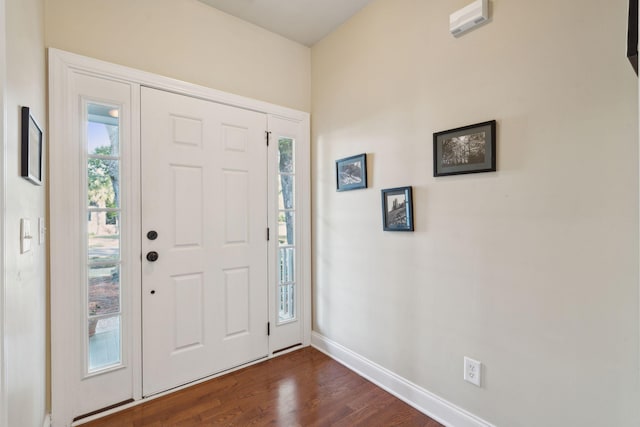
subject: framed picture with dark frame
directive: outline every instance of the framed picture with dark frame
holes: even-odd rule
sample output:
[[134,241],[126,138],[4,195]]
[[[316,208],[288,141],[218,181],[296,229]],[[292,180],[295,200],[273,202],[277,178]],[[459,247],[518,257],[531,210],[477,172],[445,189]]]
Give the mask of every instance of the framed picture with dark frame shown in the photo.
[[412,196],[412,186],[402,187],[381,190],[382,202],[383,231],[414,231]]
[[496,120],[485,122],[434,133],[433,138],[433,172],[435,177],[442,176],[486,172],[496,171]]
[[344,191],[367,188],[367,182],[366,153],[357,155],[337,160],[336,161],[336,191]]
[[21,176],[33,183],[37,185],[42,185],[42,179],[43,133],[41,128],[31,114],[29,107],[22,107],[21,116]]
[[638,73],[638,0],[629,0],[628,17],[627,42],[627,56],[637,76]]

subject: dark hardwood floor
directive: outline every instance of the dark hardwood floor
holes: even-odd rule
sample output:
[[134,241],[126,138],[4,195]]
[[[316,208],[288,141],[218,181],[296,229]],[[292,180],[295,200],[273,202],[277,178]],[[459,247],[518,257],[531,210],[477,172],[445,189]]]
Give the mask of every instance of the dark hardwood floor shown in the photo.
[[147,426],[286,426],[422,426],[435,427],[441,425],[313,348],[308,347],[246,368],[145,403],[83,425],[89,427],[116,426],[120,427]]

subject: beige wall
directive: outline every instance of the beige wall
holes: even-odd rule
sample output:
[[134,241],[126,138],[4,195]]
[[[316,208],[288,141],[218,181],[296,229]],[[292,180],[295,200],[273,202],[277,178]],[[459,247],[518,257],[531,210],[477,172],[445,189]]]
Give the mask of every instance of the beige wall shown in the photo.
[[[466,5],[469,0],[378,0],[312,49],[312,94],[314,277],[314,330],[498,426],[636,426],[640,424],[638,254],[638,133],[637,80],[625,58],[627,1],[568,0],[564,1],[493,0],[493,22],[456,40],[448,32],[448,14]],[[493,119],[498,121],[498,173],[433,178],[432,173],[432,132]],[[382,232],[379,189],[414,185],[415,233]],[[340,193],[335,192],[334,160],[363,152],[369,154],[370,189]],[[462,381],[463,355],[481,360],[485,367],[484,387],[480,389]]]
[[46,0],[46,45],[53,47],[225,91],[305,111],[310,111],[310,49],[226,14],[195,0],[111,0],[106,2],[97,0]]
[[6,171],[5,249],[5,347],[8,396],[8,426],[42,426],[46,410],[47,387],[46,350],[47,335],[46,318],[47,314],[46,301],[46,246],[40,246],[35,238],[31,252],[20,254],[19,230],[21,217],[31,219],[32,235],[37,236],[37,220],[46,216],[46,187],[33,185],[20,177],[20,110],[22,106],[29,106],[42,127],[46,130],[45,60],[44,37],[44,9],[42,0],[6,0],[6,37]]

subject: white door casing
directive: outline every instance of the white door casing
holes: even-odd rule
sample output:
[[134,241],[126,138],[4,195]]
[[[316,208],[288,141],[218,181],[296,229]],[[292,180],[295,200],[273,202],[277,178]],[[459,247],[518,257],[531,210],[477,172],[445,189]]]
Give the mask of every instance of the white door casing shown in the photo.
[[[295,137],[298,149],[296,157],[297,167],[296,192],[301,213],[296,226],[297,243],[301,250],[297,262],[299,290],[302,300],[298,309],[303,345],[309,345],[311,330],[310,234],[309,131],[309,117],[306,113],[184,82],[50,48],[49,53],[49,98],[50,200],[52,379],[52,423],[54,427],[70,425],[74,417],[104,407],[96,405],[87,411],[81,401],[91,393],[97,393],[96,398],[112,404],[122,401],[126,390],[127,398],[136,401],[128,406],[143,402],[142,393],[142,298],[151,295],[142,290],[141,276],[143,269],[141,258],[149,249],[142,251],[141,244],[149,244],[139,221],[129,221],[121,233],[136,236],[123,246],[123,267],[134,273],[122,280],[127,285],[122,298],[130,298],[123,309],[125,327],[123,333],[130,346],[125,352],[128,374],[124,382],[112,381],[107,377],[118,376],[121,369],[99,375],[108,383],[119,384],[91,391],[75,386],[82,373],[82,350],[77,342],[84,332],[77,311],[86,309],[86,301],[77,293],[84,273],[77,271],[84,238],[80,229],[86,218],[80,217],[80,207],[87,202],[80,197],[81,183],[82,152],[76,137],[80,129],[76,80],[89,77],[100,86],[103,79],[107,86],[129,88],[131,105],[122,118],[123,138],[129,138],[131,152],[123,155],[122,178],[130,180],[129,192],[123,202],[123,215],[141,219],[140,202],[140,87],[145,86],[261,113],[266,116],[269,128],[281,120],[295,124],[301,133]],[[268,304],[271,309],[276,291],[272,273],[278,267],[269,248],[269,288]],[[277,338],[283,329],[272,326],[268,344],[289,341]],[[105,101],[116,101],[118,91],[109,89]],[[269,345],[269,355],[280,347]],[[273,320],[277,315],[270,311],[268,317]],[[299,335],[293,334],[297,342]]]
[[[143,237],[143,395],[151,395],[266,356],[268,352],[267,317],[266,160],[267,147],[265,141],[266,118],[264,114],[153,89],[142,88],[142,202],[143,234],[153,230],[158,234],[155,240]],[[158,261],[146,260],[146,253],[158,253]]]

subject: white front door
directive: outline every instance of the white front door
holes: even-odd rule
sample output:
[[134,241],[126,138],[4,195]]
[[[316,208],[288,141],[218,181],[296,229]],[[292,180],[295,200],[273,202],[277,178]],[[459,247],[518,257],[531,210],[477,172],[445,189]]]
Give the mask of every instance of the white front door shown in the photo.
[[267,322],[268,318],[267,225],[267,147],[265,142],[266,114],[259,113],[154,89],[142,88],[141,97],[142,269],[143,395],[148,396],[266,356],[268,352]]

